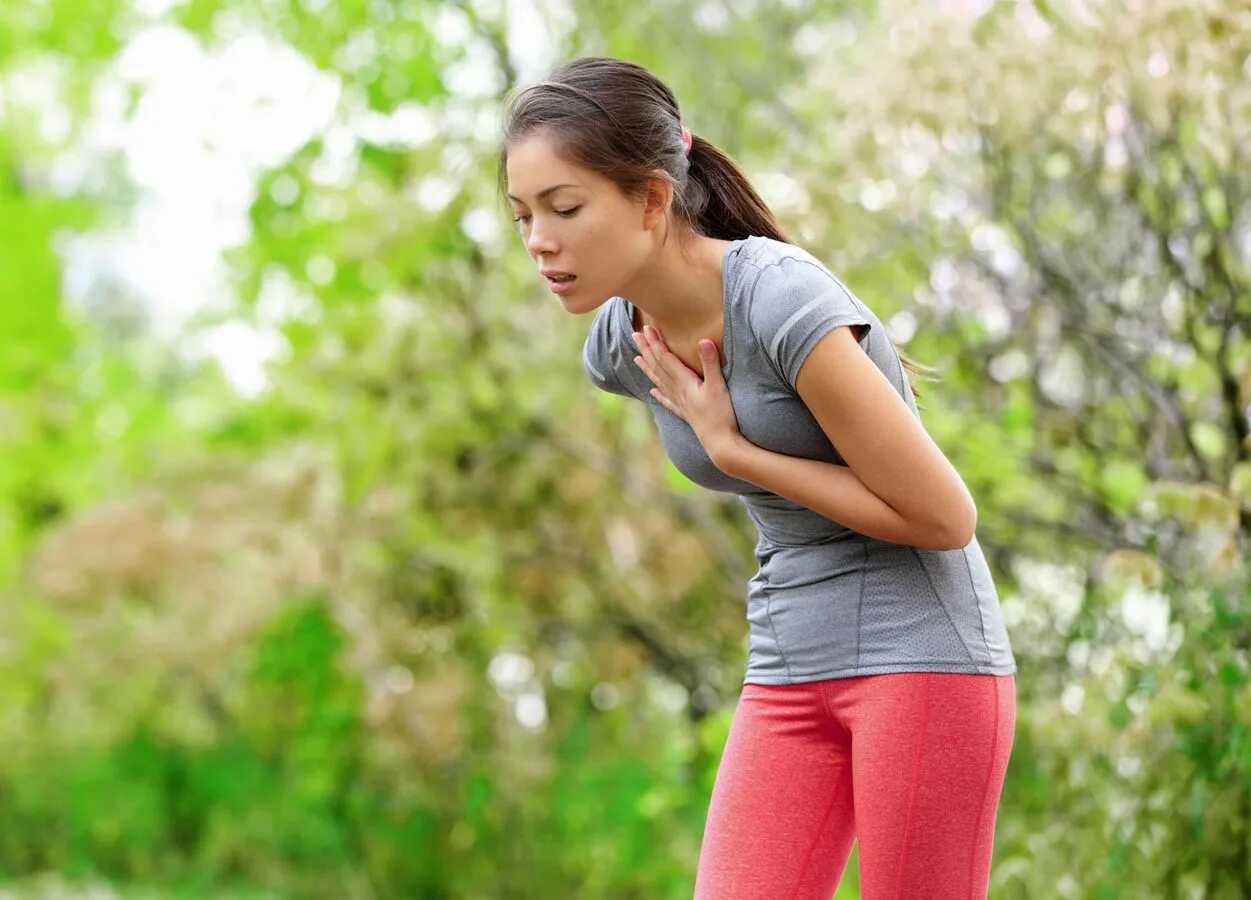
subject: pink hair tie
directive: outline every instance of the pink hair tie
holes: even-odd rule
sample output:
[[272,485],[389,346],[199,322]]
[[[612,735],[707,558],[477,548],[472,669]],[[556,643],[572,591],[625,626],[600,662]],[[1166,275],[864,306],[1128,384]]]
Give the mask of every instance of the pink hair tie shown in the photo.
[[688,128],[683,125],[681,133],[681,139],[685,149],[685,152],[688,156],[692,143],[692,135]]

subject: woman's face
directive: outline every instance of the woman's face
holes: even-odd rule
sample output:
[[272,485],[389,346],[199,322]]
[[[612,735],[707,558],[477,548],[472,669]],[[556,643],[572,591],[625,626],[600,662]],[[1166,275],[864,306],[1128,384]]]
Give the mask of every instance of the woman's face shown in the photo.
[[[596,173],[561,159],[544,136],[534,135],[509,148],[506,163],[507,191],[518,231],[538,270],[557,270],[576,276],[560,293],[553,292],[571,312],[588,312],[615,295],[626,294],[635,275],[642,269],[653,250],[652,229],[665,212],[654,203],[631,202],[614,183]],[[549,289],[551,281],[540,274]]]

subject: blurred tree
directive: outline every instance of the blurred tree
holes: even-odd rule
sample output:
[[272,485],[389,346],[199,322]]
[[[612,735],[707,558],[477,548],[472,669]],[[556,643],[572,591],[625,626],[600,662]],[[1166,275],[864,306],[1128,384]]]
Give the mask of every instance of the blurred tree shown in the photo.
[[[978,499],[985,544],[995,548],[1030,704],[1005,796],[1018,802],[1003,822],[998,885],[1025,896],[1044,888],[1028,873],[1069,871],[1058,887],[1065,897],[1141,891],[1156,896],[1251,896],[1251,606],[1246,563],[1251,521],[1249,411],[1251,407],[1251,272],[1249,9],[1241,4],[1163,2],[1148,4],[998,4],[974,20],[894,4],[883,12],[884,41],[868,41],[848,67],[838,59],[813,69],[807,110],[839,110],[814,137],[829,149],[809,171],[812,185],[837,189],[813,198],[820,209],[844,200],[881,204],[888,214],[848,255],[917,271],[917,342],[950,361],[958,412],[936,420]],[[1080,603],[1036,580],[1070,574]]]
[[[560,321],[494,197],[492,116],[534,51],[503,4],[257,3],[190,0],[168,16],[210,46],[254,29],[295,47],[342,85],[327,129],[258,181],[249,239],[229,256],[240,301],[230,316],[279,329],[287,350],[259,398],[234,397],[212,367],[190,367],[117,312],[117,295],[68,310],[51,247],[58,228],[89,228],[97,211],[122,218],[132,197],[119,179],[104,194],[53,200],[45,171],[53,151],[16,102],[5,103],[0,272],[21,303],[0,302],[0,433],[10,465],[0,475],[0,744],[0,875],[55,871],[240,896],[247,881],[298,897],[688,897],[707,801],[746,658],[741,604],[753,538],[734,498],[701,494],[666,463],[644,409],[586,384],[575,352],[588,321]],[[740,159],[795,236],[857,288],[914,356],[948,365],[924,419],[973,488],[1020,666],[1018,738],[999,816],[993,896],[1251,896],[1251,668],[1246,543],[1251,484],[1248,451],[1247,10],[1176,0],[1152,4],[999,3],[974,16],[954,4],[740,7],[579,3],[537,11],[560,56],[608,52],[652,66],[674,89],[693,128]],[[0,9],[0,78],[47,57],[60,61],[73,133],[84,124],[92,81],[146,17],[131,7],[19,1]],[[856,895],[855,858],[838,896]]]

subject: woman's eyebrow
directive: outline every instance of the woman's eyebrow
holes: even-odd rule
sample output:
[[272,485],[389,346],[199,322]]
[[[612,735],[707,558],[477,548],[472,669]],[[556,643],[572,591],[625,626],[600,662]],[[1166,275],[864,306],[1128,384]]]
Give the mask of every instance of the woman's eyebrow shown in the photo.
[[[557,184],[547,188],[538,193],[537,199],[541,200],[549,194],[561,188],[572,187],[579,187],[579,185],[571,184]],[[520,198],[508,192],[507,196],[512,199],[523,203]]]

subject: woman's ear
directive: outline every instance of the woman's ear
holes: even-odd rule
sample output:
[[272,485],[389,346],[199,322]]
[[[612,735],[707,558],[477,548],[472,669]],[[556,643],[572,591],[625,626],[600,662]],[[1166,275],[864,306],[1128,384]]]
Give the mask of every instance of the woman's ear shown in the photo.
[[657,227],[666,216],[672,202],[673,196],[672,186],[666,179],[651,176],[648,180],[644,201],[644,227],[649,230]]

